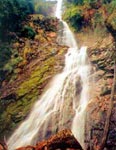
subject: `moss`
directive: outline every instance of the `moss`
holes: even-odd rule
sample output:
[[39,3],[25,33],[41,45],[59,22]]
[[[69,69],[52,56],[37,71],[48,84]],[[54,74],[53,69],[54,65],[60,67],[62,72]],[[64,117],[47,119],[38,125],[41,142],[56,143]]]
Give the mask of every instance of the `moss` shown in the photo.
[[[21,121],[24,120],[24,119],[28,114],[35,101],[36,99],[37,101],[38,96],[38,92],[35,90],[34,90],[30,93],[29,93],[21,99],[19,99],[21,100],[10,104],[9,105],[6,109],[2,114],[1,116],[0,114],[0,134],[1,132],[0,138],[3,138],[3,136],[9,134],[10,131],[11,133],[13,129],[16,128]],[[4,133],[3,135],[1,134]]]
[[[12,131],[19,123],[22,120],[26,117],[32,107],[34,103],[38,98],[40,93],[41,93],[40,90],[43,90],[43,85],[44,87],[47,83],[49,79],[52,75],[56,73],[56,71],[54,68],[56,59],[55,56],[51,56],[40,64],[40,66],[37,66],[33,71],[28,79],[26,80],[21,84],[19,86],[16,92],[18,101],[10,104],[9,105],[6,110],[2,113],[2,117],[0,118],[1,122],[5,122],[4,125],[5,126],[2,126],[0,130],[7,132]],[[62,50],[60,53],[59,51],[60,55],[65,52]],[[49,52],[51,51],[50,49]],[[5,119],[6,117],[6,121]]]
[[37,67],[33,72],[28,80],[24,81],[19,87],[16,93],[17,93],[18,97],[24,96],[26,94],[30,92],[35,88],[36,88],[42,84],[45,80],[45,76],[46,76],[54,71],[49,67],[53,66],[53,65],[55,61],[53,57],[48,59],[42,64],[43,65]]

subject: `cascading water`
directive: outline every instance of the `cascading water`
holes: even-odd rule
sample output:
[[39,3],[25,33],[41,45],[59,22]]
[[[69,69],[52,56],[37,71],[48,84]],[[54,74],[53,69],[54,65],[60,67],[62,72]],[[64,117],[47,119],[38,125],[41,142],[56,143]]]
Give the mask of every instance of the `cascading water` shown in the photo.
[[13,150],[19,147],[31,144],[35,144],[38,141],[47,138],[51,135],[56,133],[57,131],[68,128],[72,129],[72,131],[75,136],[83,147],[84,149],[84,125],[85,109],[88,102],[89,97],[88,96],[89,91],[88,81],[88,77],[90,70],[89,62],[87,58],[86,49],[86,47],[82,47],[79,51],[76,41],[73,35],[66,22],[63,21],[61,17],[62,9],[62,4],[63,0],[58,0],[57,5],[56,13],[56,17],[60,19],[63,24],[64,27],[63,32],[62,43],[68,46],[69,46],[69,48],[65,58],[65,66],[63,72],[54,77],[54,78],[51,82],[49,87],[39,100],[36,103],[31,112],[29,116],[19,127],[13,134],[9,139],[7,143],[8,145],[9,150]]

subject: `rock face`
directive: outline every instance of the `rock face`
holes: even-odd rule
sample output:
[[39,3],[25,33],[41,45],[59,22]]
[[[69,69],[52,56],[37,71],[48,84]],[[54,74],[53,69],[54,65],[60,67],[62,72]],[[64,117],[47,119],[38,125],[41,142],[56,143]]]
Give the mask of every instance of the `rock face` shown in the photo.
[[[77,37],[79,41],[80,45],[80,46],[84,44],[88,46],[88,54],[92,67],[90,78],[90,98],[89,103],[87,107],[86,121],[85,130],[85,149],[96,150],[104,150],[102,149],[109,150],[115,150],[116,148],[116,117],[115,110],[116,112],[116,81],[114,68],[115,68],[116,51],[115,36],[114,37],[115,31],[115,27],[111,24],[110,23],[108,18],[108,30],[112,33],[101,33],[103,32],[95,33],[95,31],[88,30],[83,33],[82,32],[77,34]],[[99,27],[98,30],[100,31]],[[112,28],[109,27],[112,26]],[[112,32],[110,30],[111,28]]]
[[93,81],[90,85],[91,90],[91,94],[89,103],[87,107],[86,123],[85,132],[85,141],[86,149],[99,150],[103,150],[104,148],[109,149],[107,150],[112,149],[112,150],[116,148],[116,134],[115,130],[116,126],[114,122],[116,121],[115,114],[115,94],[116,94],[114,90],[115,89],[114,85],[115,81],[114,72],[114,61],[113,56],[115,52],[115,48],[114,43],[110,35],[109,36],[100,42],[98,42],[93,46],[88,48],[88,54],[93,67],[92,73],[90,77],[90,81],[94,80]]
[[[115,63],[114,66],[114,80],[112,90],[112,110],[110,119],[109,130],[107,138],[106,144],[108,148],[108,149],[115,150],[116,148],[116,49],[115,48],[113,57],[111,58],[113,58]],[[116,24],[115,23],[114,24],[116,15],[115,10],[114,11],[107,20],[106,23],[106,25],[108,29],[111,33],[114,38],[115,46],[116,48]]]

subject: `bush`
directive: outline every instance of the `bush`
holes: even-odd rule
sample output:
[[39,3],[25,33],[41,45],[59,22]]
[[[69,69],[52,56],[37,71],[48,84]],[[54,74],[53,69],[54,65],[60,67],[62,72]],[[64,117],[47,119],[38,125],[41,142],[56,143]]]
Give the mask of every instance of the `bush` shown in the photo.
[[67,1],[76,5],[82,5],[84,2],[84,0],[67,0]]
[[75,7],[77,6],[73,6],[69,8],[68,8],[66,12],[64,14],[64,20],[66,20],[73,28],[74,29],[77,31],[81,30],[82,28],[83,23],[84,19],[83,13],[81,8]]
[[21,32],[21,35],[24,37],[31,38],[29,39],[34,39],[34,38],[36,34],[36,33],[32,27],[25,25],[27,26],[24,26]]
[[6,45],[0,47],[0,84],[6,77],[6,76],[14,72],[14,70],[19,63],[20,62],[22,61],[22,57],[19,56],[17,50],[12,50],[10,46],[6,44]]

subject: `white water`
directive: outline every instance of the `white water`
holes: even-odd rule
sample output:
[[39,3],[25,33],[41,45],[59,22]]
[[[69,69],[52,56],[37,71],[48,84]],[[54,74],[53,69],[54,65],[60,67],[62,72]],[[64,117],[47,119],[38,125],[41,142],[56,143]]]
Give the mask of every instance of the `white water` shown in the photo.
[[66,55],[65,60],[65,66],[63,72],[54,77],[54,78],[51,82],[49,87],[46,92],[42,95],[41,99],[38,100],[32,110],[29,116],[19,127],[13,134],[9,139],[7,143],[8,145],[9,150],[13,150],[19,147],[24,146],[31,144],[35,144],[38,140],[41,140],[47,138],[51,135],[56,133],[58,131],[66,128],[70,128],[75,136],[83,147],[84,149],[84,125],[85,109],[87,105],[89,97],[88,92],[89,88],[88,87],[88,77],[90,68],[86,52],[86,47],[82,47],[79,51],[77,44],[73,35],[66,22],[62,21],[62,16],[61,18],[62,10],[62,4],[63,0],[58,0],[58,2],[56,12],[56,17],[60,19],[62,22],[64,26],[62,41],[62,43],[67,45],[70,47]]

